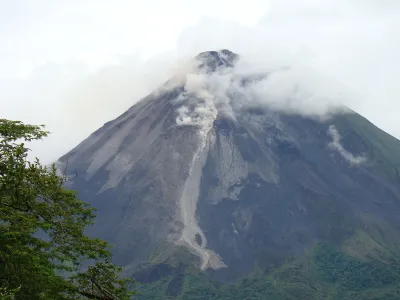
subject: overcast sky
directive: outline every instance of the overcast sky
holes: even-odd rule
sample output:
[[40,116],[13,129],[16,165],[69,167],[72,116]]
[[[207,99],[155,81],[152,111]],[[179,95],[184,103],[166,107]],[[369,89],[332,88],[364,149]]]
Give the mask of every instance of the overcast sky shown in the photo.
[[265,63],[290,63],[308,66],[352,89],[358,96],[345,103],[391,134],[400,137],[400,23],[400,0],[250,0],[242,1],[228,0],[148,0],[144,1],[128,0],[0,0],[0,97],[1,117],[39,124],[45,123],[53,134],[43,142],[33,146],[34,153],[46,162],[58,158],[104,123],[124,112],[131,105],[162,83],[173,71],[177,61],[202,51],[224,48],[255,58]]

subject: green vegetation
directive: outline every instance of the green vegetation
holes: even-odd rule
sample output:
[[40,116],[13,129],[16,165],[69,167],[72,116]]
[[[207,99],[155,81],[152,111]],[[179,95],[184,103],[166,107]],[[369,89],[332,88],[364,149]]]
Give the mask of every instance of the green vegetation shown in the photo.
[[85,228],[94,222],[94,209],[77,198],[75,192],[63,188],[66,178],[58,175],[55,166],[45,167],[38,160],[31,162],[27,161],[28,148],[23,143],[44,138],[48,133],[40,126],[26,125],[20,122],[0,119],[0,283],[0,299],[66,299],[101,299],[105,300],[130,299],[132,293],[127,290],[128,280],[119,278],[120,268],[111,263],[111,256],[105,241],[88,237],[84,233]]
[[183,279],[179,286],[180,290],[177,295],[170,295],[173,289],[177,290],[176,279],[172,276],[168,277],[151,284],[142,286],[138,295],[138,299],[145,300],[151,299],[190,300],[198,299],[217,300],[257,300],[261,299],[282,300],[289,300],[346,299],[350,300],[359,299],[381,300],[394,299],[400,299],[400,269],[393,264],[389,265],[376,261],[363,261],[348,255],[329,245],[321,243],[317,245],[303,258],[297,261],[288,263],[276,270],[266,275],[258,275],[240,280],[236,284],[226,285],[219,284],[208,279],[204,275],[187,273],[182,275]]
[[[49,134],[40,126],[26,125],[20,122],[0,119],[0,300],[29,299],[71,300],[76,299],[129,300],[133,294],[128,288],[133,286],[131,280],[121,278],[121,269],[112,263],[108,244],[102,240],[88,237],[84,233],[85,228],[94,222],[95,210],[86,203],[78,199],[75,192],[64,188],[67,178],[58,174],[55,166],[45,167],[38,160],[31,162],[27,160],[28,149],[24,142],[41,139]],[[316,244],[304,257],[291,261],[268,273],[263,273],[263,267],[258,265],[257,274],[230,284],[221,284],[198,270],[198,260],[185,249],[168,244],[161,245],[152,255],[141,271],[164,264],[168,266],[167,274],[154,272],[148,276],[151,283],[133,287],[140,289],[135,298],[142,300],[270,300],[331,300],[335,299],[352,300],[383,300],[400,299],[400,238],[395,230],[385,221],[360,212],[355,223],[344,223],[331,200],[321,197],[321,201],[308,206],[315,207],[316,216],[325,222],[336,225],[328,228],[341,228],[337,223],[346,224],[346,230],[322,233],[326,237],[337,236],[342,237],[330,242],[341,247],[323,243]],[[369,160],[379,166],[379,171],[400,182],[400,143],[388,135],[382,134],[364,119],[345,114],[336,125],[343,138],[360,151],[368,150]],[[321,217],[318,213],[328,207],[331,218]],[[346,127],[354,128],[354,132],[345,132]],[[351,144],[356,139],[362,142]]]
[[339,131],[343,139],[349,138],[350,139],[362,141],[362,143],[368,151],[368,161],[373,162],[385,173],[391,178],[394,178],[398,182],[400,174],[400,141],[375,126],[365,118],[355,113],[339,115],[334,119],[334,125]]

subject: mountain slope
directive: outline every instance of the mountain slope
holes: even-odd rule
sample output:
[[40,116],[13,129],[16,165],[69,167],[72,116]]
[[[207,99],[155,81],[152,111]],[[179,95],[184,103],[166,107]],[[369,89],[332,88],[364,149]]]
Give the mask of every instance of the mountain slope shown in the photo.
[[385,261],[399,251],[400,215],[400,142],[377,128],[361,116],[348,110],[343,110],[324,118],[310,117],[300,113],[283,111],[257,100],[251,85],[268,79],[271,73],[242,75],[234,72],[238,56],[227,50],[201,53],[196,59],[195,73],[187,74],[183,81],[168,83],[133,106],[117,119],[107,123],[59,160],[60,168],[78,177],[70,183],[72,188],[77,189],[81,198],[98,208],[97,224],[91,228],[91,234],[102,237],[115,245],[114,251],[115,261],[149,281],[155,281],[143,275],[150,269],[166,275],[173,273],[166,265],[178,267],[182,264],[205,271],[213,278],[231,282],[256,270],[264,272],[282,266],[288,259],[301,257],[318,242],[326,242],[359,259],[378,259]]
[[350,300],[359,299],[389,300],[400,299],[400,268],[396,267],[369,261],[361,261],[349,256],[326,244],[321,244],[312,248],[305,257],[286,263],[281,267],[266,274],[258,273],[251,277],[239,280],[234,284],[221,284],[202,274],[190,273],[183,273],[171,274],[155,282],[140,287],[139,300],[185,299],[232,300],[252,299],[281,300],[315,300],[338,299]]

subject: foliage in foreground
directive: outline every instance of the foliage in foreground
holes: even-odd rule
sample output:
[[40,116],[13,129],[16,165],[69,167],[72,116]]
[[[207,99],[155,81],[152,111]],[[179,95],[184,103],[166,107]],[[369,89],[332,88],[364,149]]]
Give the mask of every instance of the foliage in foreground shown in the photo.
[[0,119],[0,299],[100,299],[104,300],[129,299],[132,294],[127,287],[130,281],[120,278],[120,268],[111,263],[111,255],[105,241],[88,237],[84,234],[84,230],[95,218],[94,209],[76,197],[76,193],[63,187],[66,180],[65,176],[59,176],[55,167],[45,167],[37,160],[31,163],[27,159],[29,149],[23,143],[44,138],[48,133],[40,126],[27,125],[20,122]]

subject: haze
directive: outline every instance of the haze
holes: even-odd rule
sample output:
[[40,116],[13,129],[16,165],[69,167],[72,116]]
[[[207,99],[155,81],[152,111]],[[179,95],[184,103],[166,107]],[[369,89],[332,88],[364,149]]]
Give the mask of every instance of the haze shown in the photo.
[[[0,101],[2,117],[37,124],[46,124],[52,135],[42,142],[32,145],[34,154],[46,162],[54,160],[69,150],[101,125],[119,115],[142,97],[156,88],[183,66],[181,62],[203,51],[225,48],[252,59],[252,66],[273,66],[285,65],[298,66],[297,70],[312,70],[353,91],[355,97],[345,98],[345,104],[368,118],[378,126],[399,138],[400,134],[399,103],[400,87],[398,83],[400,63],[400,2],[393,0],[354,0],[302,1],[294,0],[260,1],[161,1],[157,0],[139,1],[44,1],[2,0],[0,4]],[[320,81],[313,81],[316,88]]]

